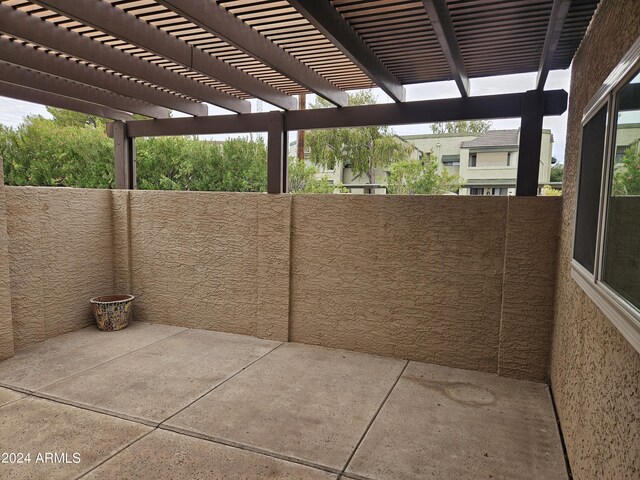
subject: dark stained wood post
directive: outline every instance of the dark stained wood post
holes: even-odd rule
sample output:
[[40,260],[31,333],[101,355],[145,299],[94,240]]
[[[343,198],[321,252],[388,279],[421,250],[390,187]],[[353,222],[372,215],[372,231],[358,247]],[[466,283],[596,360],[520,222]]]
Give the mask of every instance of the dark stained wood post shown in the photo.
[[113,124],[114,153],[115,171],[115,189],[134,189],[137,187],[136,174],[136,160],[135,139],[127,136],[127,123],[116,120]]
[[287,162],[287,133],[284,128],[284,117],[282,113],[278,112],[271,112],[268,124],[268,139],[267,144],[268,150],[267,173],[267,192],[273,194],[286,193],[288,181]]
[[536,196],[538,192],[538,181],[541,147],[543,118],[545,110],[545,99],[543,94],[538,90],[533,90],[525,93],[522,100],[522,110],[518,160],[516,194],[518,196]]
[[[305,160],[305,147],[304,143],[305,131],[303,130],[298,130],[297,151],[297,156],[298,160],[303,161]],[[306,110],[306,94],[299,94],[299,110]]]

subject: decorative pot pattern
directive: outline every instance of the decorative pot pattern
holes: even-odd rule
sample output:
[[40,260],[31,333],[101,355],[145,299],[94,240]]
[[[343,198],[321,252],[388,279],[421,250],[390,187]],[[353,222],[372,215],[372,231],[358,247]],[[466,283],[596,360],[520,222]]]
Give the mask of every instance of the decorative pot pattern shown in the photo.
[[95,297],[90,300],[92,305],[94,316],[96,320],[98,328],[103,331],[115,331],[123,329],[127,326],[131,316],[132,302],[135,297],[132,295],[108,295],[106,296]]

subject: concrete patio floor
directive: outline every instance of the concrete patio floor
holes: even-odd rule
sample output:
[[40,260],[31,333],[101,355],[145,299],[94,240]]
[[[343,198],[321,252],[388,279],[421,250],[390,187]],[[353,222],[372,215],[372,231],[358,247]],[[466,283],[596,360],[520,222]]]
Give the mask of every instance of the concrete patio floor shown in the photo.
[[[567,474],[558,430],[547,386],[476,372],[293,343],[281,343],[244,336],[135,322],[123,331],[104,333],[90,327],[18,351],[14,357],[0,364],[0,452],[30,453],[30,463],[0,463],[0,478],[185,479],[251,478],[458,479],[567,479]],[[43,462],[46,453],[69,454],[65,462]],[[73,463],[76,451],[80,462]]]

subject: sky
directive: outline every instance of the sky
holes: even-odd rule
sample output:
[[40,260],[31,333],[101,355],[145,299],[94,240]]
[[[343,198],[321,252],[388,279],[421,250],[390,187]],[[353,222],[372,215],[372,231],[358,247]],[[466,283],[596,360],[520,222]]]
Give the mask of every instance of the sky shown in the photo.
[[[470,79],[471,95],[475,96],[523,92],[534,88],[537,72],[531,73]],[[7,126],[17,126],[29,115],[38,115],[49,116],[44,106],[16,100],[0,97],[0,124]],[[407,101],[411,101],[460,97],[458,90],[453,80],[446,82],[435,82],[427,84],[406,85]],[[566,133],[567,111],[562,116],[548,117],[544,119],[543,127],[551,130],[554,138],[553,154],[560,162],[564,162],[565,139]],[[549,90],[556,89],[564,89],[569,92],[570,74],[570,69],[550,72],[545,88]],[[399,135],[430,133],[428,125],[405,125],[395,126],[391,129]],[[515,129],[520,127],[520,119],[492,120],[492,129]],[[252,99],[252,111],[267,111],[277,109],[267,104]],[[391,102],[390,98],[379,89],[375,89],[379,103]],[[229,112],[217,107],[209,106],[209,115],[229,114]],[[223,139],[230,136],[207,136],[207,138]],[[307,102],[311,103],[314,99],[314,95],[307,95]],[[296,134],[292,132],[289,139],[294,141]],[[175,111],[175,116],[187,116]]]

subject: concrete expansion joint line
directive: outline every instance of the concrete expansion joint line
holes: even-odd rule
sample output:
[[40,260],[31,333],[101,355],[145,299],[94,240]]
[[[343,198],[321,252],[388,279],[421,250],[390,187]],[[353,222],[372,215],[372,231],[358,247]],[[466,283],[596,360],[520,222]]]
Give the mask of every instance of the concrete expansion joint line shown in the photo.
[[340,470],[322,464],[316,463],[299,458],[282,454],[250,445],[207,435],[168,425],[158,425],[159,429],[202,440],[232,448],[261,455],[271,458],[311,468],[333,474],[340,474]]
[[339,475],[338,474],[338,479],[342,478],[354,456],[367,434],[374,422],[401,378],[405,371],[409,363],[409,360],[405,360],[404,366],[397,377],[371,418],[363,433],[357,443],[346,462]]
[[49,384],[42,386],[36,390],[27,390],[22,393],[28,393],[39,397],[40,398],[49,398],[38,393],[39,391],[53,386],[58,384],[73,377],[81,374],[89,370],[102,366],[143,349],[164,341],[175,336],[191,329],[185,327],[184,329],[160,339],[112,358],[83,370],[74,373],[68,376]]
[[88,470],[80,474],[73,479],[78,480],[84,477],[104,464],[125,450],[152,433],[159,428],[156,427],[140,435],[125,445],[121,448],[117,450],[111,455],[101,461],[92,467]]
[[243,367],[222,381],[217,384],[184,407],[174,413],[159,423],[158,426],[163,426],[163,424],[189,407],[207,395],[215,390],[219,387],[235,377],[249,368],[283,345],[284,342],[282,342],[267,352]]
[[[262,359],[283,345],[282,341],[273,348],[237,371],[198,397],[192,402],[159,423],[149,424],[133,417],[119,415],[113,412],[72,402],[67,402],[62,399],[32,391],[27,392],[7,386],[8,389],[37,398],[95,413],[109,416],[140,424],[150,428],[150,430],[140,435],[88,470],[73,478],[79,479],[85,476],[148,435],[159,429],[171,431],[178,434],[211,442],[242,450],[253,451],[243,445],[224,442],[202,437],[187,431],[177,431],[164,425],[164,423],[223,384],[230,380]],[[254,452],[270,457],[319,469],[326,470],[321,466],[308,464],[294,458],[282,458],[270,452],[260,450]],[[100,366],[156,343],[160,342],[191,329],[186,328],[181,331],[112,359],[95,366]],[[57,384],[82,372],[77,373],[42,388]],[[10,402],[0,407],[1,408],[23,399],[24,397]],[[335,470],[330,473],[337,473]]]

